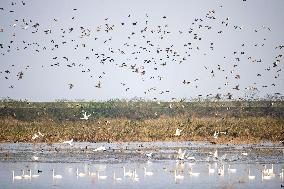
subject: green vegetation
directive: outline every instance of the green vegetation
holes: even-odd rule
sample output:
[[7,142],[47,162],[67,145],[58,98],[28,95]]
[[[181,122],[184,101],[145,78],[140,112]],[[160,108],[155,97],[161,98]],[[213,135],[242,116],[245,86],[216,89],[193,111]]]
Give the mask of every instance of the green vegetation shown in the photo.
[[[75,141],[88,141],[92,142],[105,141],[172,141],[187,140],[210,141],[218,143],[256,143],[264,140],[268,140],[276,142],[284,138],[284,101],[215,101],[173,102],[123,101],[91,102],[52,102],[42,103],[19,101],[5,101],[0,102],[0,142],[58,142],[74,138]],[[32,141],[32,136],[39,131],[45,135],[43,137]],[[80,120],[84,111],[91,115],[89,120]],[[213,138],[214,131],[226,132],[226,134],[221,134],[217,140]],[[176,128],[183,129],[182,134],[178,137],[174,136]]]

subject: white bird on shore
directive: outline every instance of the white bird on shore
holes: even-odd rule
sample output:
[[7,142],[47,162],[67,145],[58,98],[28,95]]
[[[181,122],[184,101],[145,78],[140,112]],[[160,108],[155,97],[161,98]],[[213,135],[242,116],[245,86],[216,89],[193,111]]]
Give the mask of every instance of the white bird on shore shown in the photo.
[[44,135],[40,132],[38,132],[39,136],[43,137]]
[[151,158],[153,154],[152,152],[150,153],[146,153],[145,155],[149,158]]
[[240,153],[244,156],[248,156],[248,153],[246,152]]
[[101,151],[106,151],[106,148],[103,146],[101,146],[93,150],[94,152]]
[[39,160],[39,157],[34,155],[33,157],[32,155],[32,160],[37,161]]
[[181,130],[178,128],[177,128],[175,133],[174,136],[180,136],[182,131],[183,130]]
[[32,136],[32,140],[34,140],[38,138],[40,136],[36,133]]
[[62,177],[62,175],[55,175],[54,171],[55,173],[54,169],[52,169],[53,175],[53,179],[61,179]]
[[146,167],[144,167],[144,175],[147,176],[153,176],[153,172],[149,171],[146,170]]
[[37,132],[39,133],[35,133],[32,137],[32,140],[34,140],[40,137],[41,137],[45,136],[40,132]]
[[86,120],[88,120],[91,115],[90,113],[88,116],[86,112],[84,112],[83,117],[79,119]]
[[64,144],[69,144],[71,147],[73,144],[73,137],[71,140],[62,142]]
[[284,177],[284,169],[281,169],[281,173],[279,175],[282,180]]
[[23,178],[22,176],[15,176],[14,170],[12,171],[13,177],[13,181],[14,179],[19,180]]
[[219,134],[219,132],[215,131],[213,137],[213,138],[217,139]]
[[86,173],[82,173],[81,171],[80,174],[77,167],[76,172],[76,176],[78,177],[82,177],[86,176]]

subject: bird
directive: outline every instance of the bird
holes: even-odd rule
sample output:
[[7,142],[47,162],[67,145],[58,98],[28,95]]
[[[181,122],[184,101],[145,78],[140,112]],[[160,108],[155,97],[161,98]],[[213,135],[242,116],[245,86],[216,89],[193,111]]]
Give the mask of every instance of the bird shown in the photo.
[[183,130],[181,130],[178,128],[177,128],[175,133],[174,136],[180,136],[182,131]]
[[248,171],[248,179],[250,180],[254,180],[255,178],[255,176],[251,175],[250,170],[249,168]]
[[97,175],[96,172],[90,172],[89,170],[88,175],[91,176],[96,176]]
[[274,171],[273,164],[272,164],[270,169],[267,169],[268,174],[270,175],[274,175]]
[[43,137],[45,135],[40,132],[38,132],[39,136]]
[[65,144],[69,144],[71,147],[73,144],[73,137],[72,139],[68,141],[64,141],[61,143]]
[[281,173],[279,175],[282,180],[284,177],[284,169],[281,169]]
[[98,180],[106,180],[107,178],[107,176],[101,175],[100,176],[99,171],[97,171],[97,176]]
[[19,180],[23,178],[22,176],[15,176],[14,170],[12,170],[13,181],[14,179]]
[[218,169],[218,175],[223,176],[224,176],[224,164],[222,164]]
[[39,157],[34,155],[34,157],[33,155],[31,159],[35,161],[38,161],[39,159]]
[[133,176],[133,172],[131,170],[127,171],[126,172],[125,167],[123,167],[123,169],[124,177],[128,176],[126,177],[132,177]]
[[88,116],[86,112],[84,112],[83,117],[79,119],[86,120],[88,120],[91,115],[90,113]]
[[136,171],[136,170],[135,168],[132,174],[132,180],[135,181],[139,181],[140,179]]
[[101,151],[106,151],[106,148],[103,146],[101,146],[93,150],[94,152]]
[[77,167],[76,172],[76,176],[78,177],[82,177],[86,176],[86,173],[82,173],[81,171],[80,174]]
[[214,158],[217,159],[218,159],[218,153],[217,149],[216,149],[213,155]]
[[230,168],[231,165],[229,165],[228,168],[228,172],[231,173],[236,173],[237,170],[235,169]]
[[62,179],[62,175],[55,175],[55,171],[56,170],[52,169],[53,175],[53,179]]
[[262,180],[268,180],[272,179],[272,176],[268,174],[265,174],[262,170]]
[[144,175],[147,176],[153,176],[153,172],[149,171],[146,170],[146,167],[144,167]]
[[117,178],[114,170],[113,175],[113,180],[116,181],[122,181],[122,178],[118,177]]
[[152,158],[153,154],[152,151],[151,153],[147,153],[145,154],[149,159]]
[[23,169],[22,172],[22,178],[26,179],[30,179],[31,177],[31,171],[29,175],[25,175],[25,173]]
[[40,132],[35,133],[32,137],[32,140],[34,140],[40,137],[41,137],[45,136]]
[[215,139],[217,139],[219,134],[219,132],[215,131],[213,137]]
[[70,91],[74,86],[74,84],[70,83],[68,84]]
[[29,170],[30,172],[30,174],[32,178],[36,178],[40,176],[39,174],[33,174],[32,175],[31,170]]
[[174,172],[175,181],[179,180],[183,180],[184,179],[184,175],[181,175],[177,174],[177,171],[175,169]]
[[208,170],[209,174],[215,173],[215,169],[211,168],[211,164],[208,164]]
[[38,138],[40,136],[36,133],[32,136],[32,140],[34,140]]
[[182,160],[184,160],[186,152],[186,150],[182,151],[182,150],[183,149],[179,148],[177,156],[177,159]]
[[192,176],[199,176],[200,174],[201,173],[193,172],[192,171],[192,167],[190,167],[189,170],[189,175]]

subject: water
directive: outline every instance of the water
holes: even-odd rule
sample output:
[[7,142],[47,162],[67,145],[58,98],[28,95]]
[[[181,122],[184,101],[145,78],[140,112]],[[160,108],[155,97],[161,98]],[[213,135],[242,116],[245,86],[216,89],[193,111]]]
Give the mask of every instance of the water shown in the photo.
[[[184,162],[172,160],[166,161],[157,161],[141,163],[99,164],[69,163],[44,163],[30,162],[0,163],[0,188],[74,188],[156,188],[241,188],[263,188],[270,189],[280,188],[281,184],[284,184],[283,179],[279,175],[284,164],[273,164],[275,176],[268,180],[262,180],[261,171],[265,166],[261,164],[236,164],[230,163],[232,169],[236,169],[236,173],[230,173],[228,170],[229,163],[224,163],[225,170],[223,176],[217,174],[218,163],[211,163],[211,168],[215,168],[215,173],[209,174],[207,163],[196,163]],[[25,174],[29,174],[26,170],[31,169],[33,174],[40,174],[38,178],[25,179],[17,180],[13,180],[12,174],[12,170],[15,170],[15,175],[22,175],[21,169],[25,169]],[[133,178],[124,176],[123,167],[126,167],[126,171],[132,170],[136,170],[139,180],[135,181]],[[52,173],[52,169],[55,169],[55,174],[61,174],[63,179],[53,179]],[[191,166],[193,172],[199,172],[200,176],[192,176],[188,173]],[[144,166],[149,171],[153,172],[153,176],[146,176],[144,173]],[[174,170],[177,170],[177,175],[183,175],[185,179],[175,179]],[[248,180],[248,169],[250,169],[252,175],[254,175],[256,179]],[[96,171],[99,171],[100,175],[107,176],[106,180],[98,179]],[[86,173],[86,176],[80,177],[76,176],[76,169],[78,168],[80,173]],[[117,177],[122,178],[121,182],[113,180],[113,171]],[[96,173],[96,176],[88,176],[89,171]],[[39,169],[43,173],[36,173]],[[266,168],[271,168],[271,163]]]
[[[284,185],[284,179],[279,175],[284,167],[284,148],[279,145],[268,144],[254,145],[213,145],[201,143],[182,142],[170,143],[164,142],[142,143],[138,143],[76,143],[72,146],[60,144],[28,144],[24,143],[10,144],[0,144],[0,189],[25,188],[85,188],[83,189],[94,188],[192,188],[263,188],[268,189],[281,188],[281,184]],[[188,155],[195,157],[196,161],[188,160],[177,160],[176,155],[179,148],[186,150]],[[25,174],[29,174],[28,169],[34,174],[39,174],[38,178],[16,179],[13,180],[12,171],[14,170],[16,176],[22,175],[21,170],[25,170]],[[262,171],[265,167],[271,169],[273,163],[273,176],[267,179],[262,178]],[[123,167],[132,173],[136,170],[137,175],[136,179],[132,177],[124,176]],[[100,146],[106,146],[107,151],[101,152],[95,152],[92,150]],[[217,148],[219,159],[208,158]],[[53,179],[52,172],[53,168],[56,174],[62,175],[62,179]],[[218,175],[218,169],[224,164],[224,175]],[[183,175],[184,179],[175,179],[175,169],[178,175]],[[85,173],[86,175],[82,177],[76,175],[77,167],[80,173]],[[113,178],[113,172],[122,181],[115,181]],[[144,170],[144,166],[148,172],[152,172],[154,175],[145,175]],[[100,176],[108,176],[105,180],[98,178],[98,172],[99,170]],[[214,172],[209,174],[208,167],[209,163]],[[249,169],[251,174],[256,179],[249,179],[248,174]],[[150,152],[154,155],[149,159],[145,154]],[[40,157],[38,161],[32,160],[32,156]],[[190,175],[190,170],[195,173],[200,173],[196,176]],[[229,164],[231,169],[236,169],[235,173],[228,170]],[[226,158],[221,160],[221,156],[226,154]],[[89,172],[96,174],[90,177]],[[246,155],[241,155],[245,152],[249,153]],[[38,169],[43,172],[38,173]]]

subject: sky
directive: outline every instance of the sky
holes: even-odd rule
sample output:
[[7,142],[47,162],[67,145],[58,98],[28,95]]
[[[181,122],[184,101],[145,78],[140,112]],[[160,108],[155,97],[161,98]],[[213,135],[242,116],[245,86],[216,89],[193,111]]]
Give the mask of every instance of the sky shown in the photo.
[[201,0],[197,1],[189,0],[146,0],[142,1],[124,0],[119,1],[103,0],[90,0],[78,1],[72,0],[50,1],[38,0],[16,0],[12,1],[0,0],[0,98],[9,98],[18,100],[39,101],[76,100],[87,100],[103,101],[111,99],[129,99],[138,98],[167,101],[178,99],[204,98],[213,97],[217,94],[226,99],[251,98],[255,99],[270,96],[282,96],[284,92],[283,78],[284,26],[284,0],[233,0],[229,1],[221,0]]

